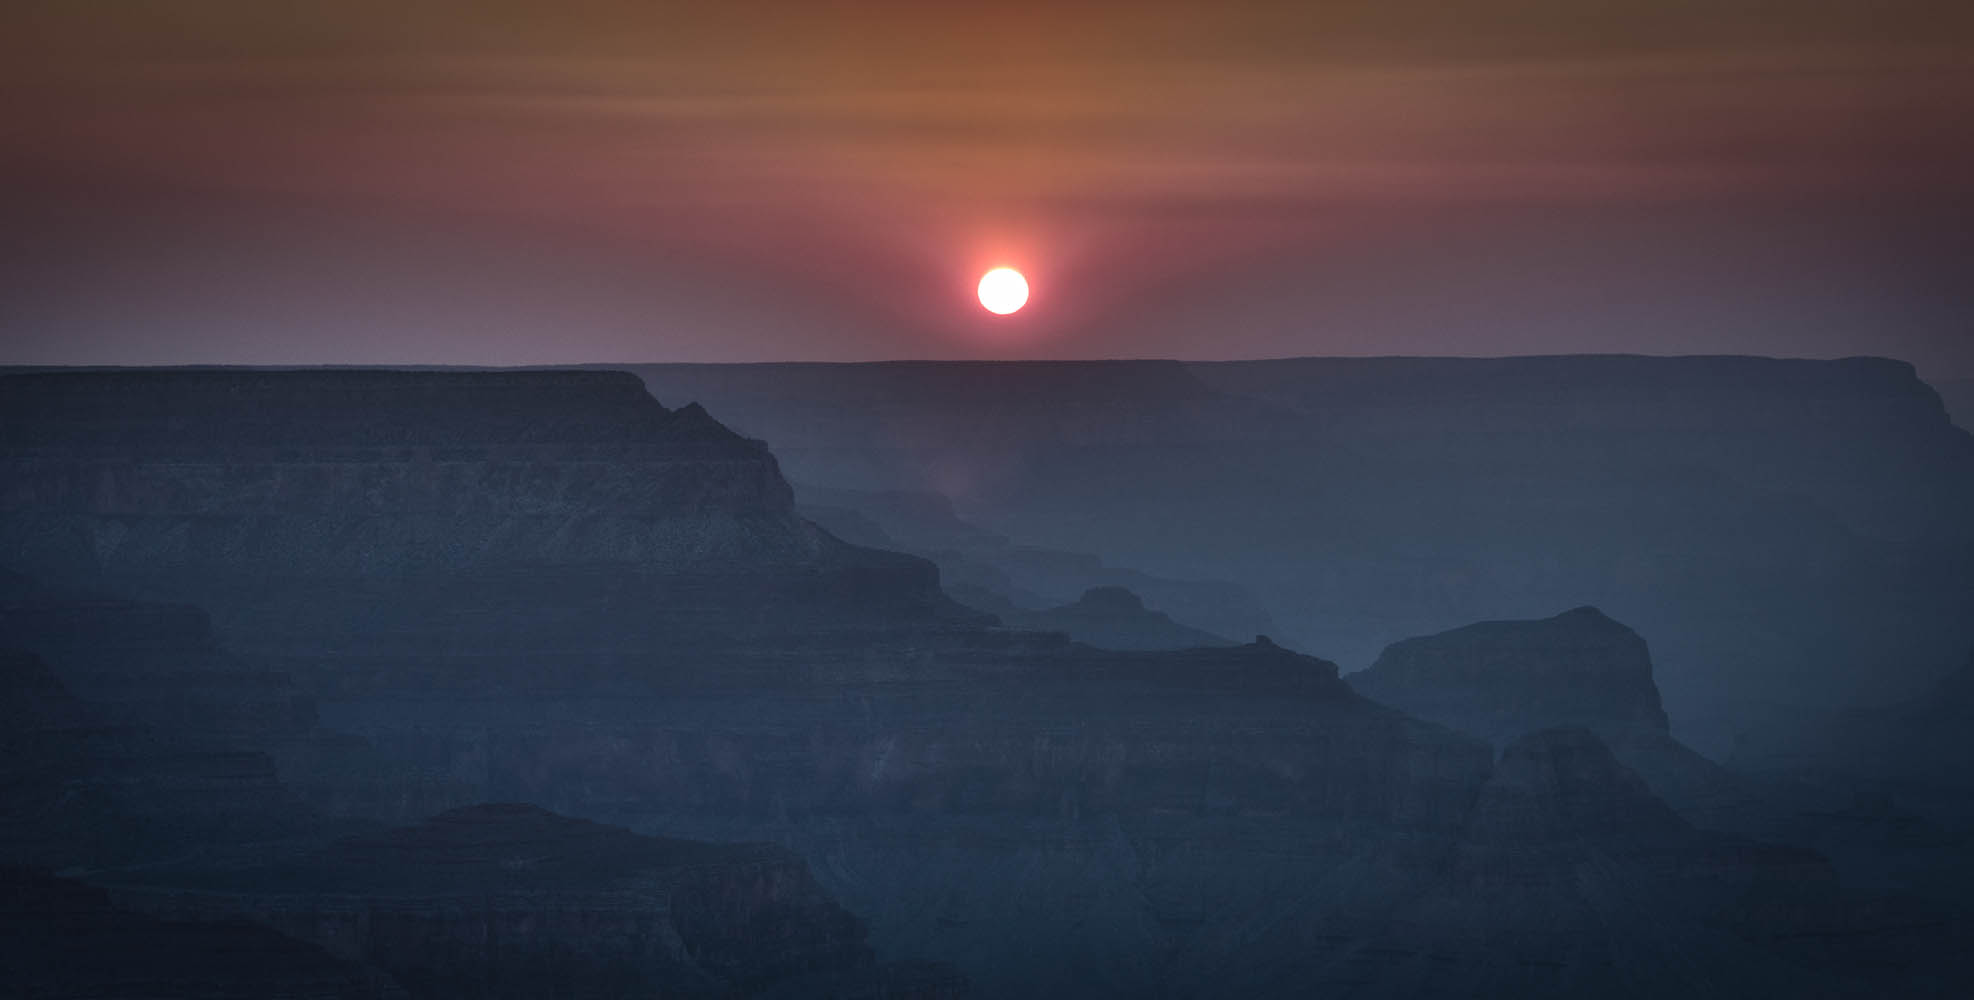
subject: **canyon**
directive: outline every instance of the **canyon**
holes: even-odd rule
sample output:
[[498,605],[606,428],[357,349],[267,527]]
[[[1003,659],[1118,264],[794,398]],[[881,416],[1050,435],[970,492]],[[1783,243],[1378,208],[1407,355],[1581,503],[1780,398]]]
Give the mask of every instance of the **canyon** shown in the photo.
[[[1065,609],[972,606],[944,590],[939,553],[875,549],[905,517],[853,542],[802,514],[809,501],[781,475],[782,449],[731,431],[696,403],[667,408],[633,375],[600,371],[219,371],[0,374],[0,637],[24,744],[17,802],[61,803],[66,789],[100,787],[100,809],[9,831],[9,862],[80,873],[130,918],[199,925],[242,919],[379,974],[415,995],[493,995],[554,981],[598,997],[648,988],[769,995],[1300,995],[1319,987],[1395,996],[1467,984],[1483,995],[1736,996],[1775,983],[1806,995],[1952,994],[1966,981],[1964,900],[1896,884],[1856,885],[1850,868],[1788,838],[1793,815],[1683,743],[1657,640],[1593,608],[1403,641],[1358,675],[1304,650],[1323,630],[1179,648],[1106,648],[1071,637],[1093,617],[1186,629],[1188,608],[1102,590]],[[208,794],[272,824],[181,825],[135,845],[61,844],[62,834],[178,803],[188,813],[224,814],[88,745],[99,730],[230,765]],[[1198,376],[1157,369],[1184,425],[1235,432],[1285,404],[1199,391]],[[1140,384],[1130,366],[1058,373],[1071,384]],[[1211,592],[1213,575],[1156,577],[1178,595]],[[478,942],[497,932],[517,948],[497,959]],[[1147,646],[1194,643],[1198,625]]]

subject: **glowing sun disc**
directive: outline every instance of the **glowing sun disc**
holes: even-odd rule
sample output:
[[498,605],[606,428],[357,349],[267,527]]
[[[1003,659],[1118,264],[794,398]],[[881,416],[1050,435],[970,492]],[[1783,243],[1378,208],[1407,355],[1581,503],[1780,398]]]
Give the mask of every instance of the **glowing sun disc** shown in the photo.
[[1022,274],[1012,268],[1000,267],[988,271],[980,278],[977,291],[981,305],[989,311],[1001,315],[1011,314],[1022,308],[1029,298],[1029,286]]

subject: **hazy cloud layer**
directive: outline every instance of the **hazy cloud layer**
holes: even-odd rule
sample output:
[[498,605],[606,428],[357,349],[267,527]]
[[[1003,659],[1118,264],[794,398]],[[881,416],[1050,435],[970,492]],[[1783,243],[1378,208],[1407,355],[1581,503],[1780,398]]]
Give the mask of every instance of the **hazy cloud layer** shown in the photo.
[[[186,3],[14,4],[0,48],[7,174],[16,216],[5,332],[7,360],[476,361],[1125,354],[1448,353],[1579,350],[1901,353],[1934,368],[1974,371],[1957,272],[1974,171],[1974,64],[1966,4],[1375,4],[1007,4],[447,5]],[[1012,321],[988,321],[966,301],[972,276],[993,263],[1016,263],[1036,280],[1035,306]],[[1666,328],[1636,313],[1650,299]]]

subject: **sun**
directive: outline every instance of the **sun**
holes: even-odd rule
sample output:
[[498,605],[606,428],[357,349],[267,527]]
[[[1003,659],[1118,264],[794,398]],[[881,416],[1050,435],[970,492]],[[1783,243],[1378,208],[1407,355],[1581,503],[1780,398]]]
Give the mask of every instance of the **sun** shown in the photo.
[[1029,299],[1029,286],[1023,275],[1013,268],[998,267],[986,272],[980,279],[977,290],[980,303],[990,312],[1001,315],[1011,314],[1021,309]]

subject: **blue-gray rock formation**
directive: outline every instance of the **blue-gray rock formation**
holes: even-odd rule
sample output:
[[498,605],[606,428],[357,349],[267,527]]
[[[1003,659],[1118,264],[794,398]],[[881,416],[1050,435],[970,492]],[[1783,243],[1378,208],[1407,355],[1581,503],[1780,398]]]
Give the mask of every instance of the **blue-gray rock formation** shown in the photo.
[[405,1000],[407,994],[387,977],[370,968],[333,957],[328,951],[245,920],[167,920],[118,908],[102,890],[31,870],[0,867],[0,968],[8,995],[26,998],[90,998],[94,1000]]
[[[1490,359],[1344,358],[1188,364],[1176,362],[898,363],[859,365],[654,365],[637,369],[660,398],[698,398],[739,429],[769,439],[796,481],[841,489],[942,492],[978,526],[1033,545],[1084,553],[1161,576],[1232,581],[1251,590],[1299,646],[1360,668],[1391,642],[1473,621],[1524,618],[1590,602],[1653,637],[1660,686],[1680,739],[1719,757],[1752,725],[1915,694],[1974,645],[1974,436],[1951,424],[1938,396],[1904,363],[1867,357],[1828,361],[1600,356]],[[1150,603],[1193,625],[1241,639],[1250,633],[1215,627],[1141,588]]]
[[1381,703],[1505,746],[1532,732],[1560,727],[1590,729],[1660,796],[1696,825],[1770,837],[1778,833],[1777,809],[1754,786],[1680,743],[1671,733],[1655,680],[1653,660],[1645,640],[1633,630],[1587,605],[1541,620],[1484,622],[1392,644],[1369,669],[1348,676],[1352,688]]
[[796,487],[801,514],[838,536],[861,545],[912,553],[936,562],[946,591],[964,604],[1004,617],[1051,609],[1072,603],[1090,589],[1128,589],[1185,627],[1232,639],[1268,634],[1282,640],[1283,631],[1247,588],[1224,581],[1168,578],[1108,564],[1095,555],[1024,544],[964,520],[943,493],[904,490],[843,490],[804,485]]
[[1369,669],[1350,676],[1351,686],[1368,696],[1419,716],[1470,732],[1501,744],[1534,730],[1566,725],[1629,730],[1634,727],[1666,730],[1669,724],[1653,676],[1653,665],[1645,642],[1637,633],[1592,607],[1581,607],[1544,620],[1483,622],[1434,635],[1403,640],[1388,647]]
[[[1907,988],[1931,966],[1834,970],[1828,956],[1747,943],[1804,932],[1908,940],[1852,901],[1814,856],[1705,835],[1591,735],[1541,736],[1497,760],[1490,743],[1361,696],[1325,661],[1268,643],[1166,651],[1114,651],[990,622],[949,602],[929,561],[852,545],[804,521],[765,446],[725,431],[696,407],[660,407],[629,378],[605,373],[160,372],[8,376],[2,387],[0,557],[59,590],[200,607],[214,629],[186,676],[231,664],[288,678],[314,711],[302,733],[210,724],[269,749],[281,785],[336,822],[411,826],[329,847],[239,840],[204,859],[103,866],[93,876],[125,903],[173,919],[254,912],[307,938],[311,927],[398,927],[358,954],[414,991],[535,982],[580,938],[570,978],[610,996],[597,968],[695,970],[711,990],[841,988],[848,937],[827,931],[839,905],[892,965],[879,982],[937,995],[951,984],[923,963],[950,963],[987,996],[1307,995],[1313,986],[1399,996],[1441,982],[1555,994],[1643,981],[1642,993],[1734,995],[1768,983],[1791,989]],[[705,870],[744,874],[708,890],[710,939],[679,930],[679,896],[635,932],[603,904],[670,860],[596,872],[584,864],[651,835],[723,844]],[[89,647],[86,629],[40,629],[62,662],[174,677],[172,661]],[[607,832],[528,809],[429,814],[461,800],[515,802],[625,829]],[[517,933],[512,975],[487,976],[486,928]],[[1236,425],[1208,392],[1170,427]],[[1667,740],[1663,719],[1632,700],[1614,717]],[[437,903],[459,888],[416,858],[460,874],[476,907]],[[728,962],[690,940],[771,946]],[[780,900],[809,915],[784,927],[764,904]],[[1808,893],[1795,902],[1753,890],[1775,880]],[[220,686],[213,697],[249,703],[254,686]],[[1963,925],[1950,913],[1923,924],[1951,937]],[[349,887],[341,910],[311,891]],[[1612,709],[1589,690],[1571,705]],[[784,930],[755,935],[751,913]],[[749,882],[758,862],[783,874]]]

